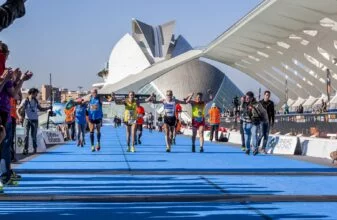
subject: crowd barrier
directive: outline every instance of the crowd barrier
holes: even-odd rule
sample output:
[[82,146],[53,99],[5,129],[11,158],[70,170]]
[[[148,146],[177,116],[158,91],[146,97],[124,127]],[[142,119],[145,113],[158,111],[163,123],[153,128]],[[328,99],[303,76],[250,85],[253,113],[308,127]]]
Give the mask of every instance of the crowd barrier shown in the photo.
[[[47,146],[60,144],[64,143],[64,140],[62,135],[59,131],[45,130],[38,129],[37,134],[37,151],[38,153],[45,152],[47,148]],[[16,130],[16,153],[20,155],[23,151],[24,147],[24,128],[20,126],[18,126]],[[28,148],[29,152],[33,152],[33,147],[31,135],[29,135],[29,141]]]
[[[337,150],[337,140],[317,138],[299,137],[294,136],[278,135],[270,135],[268,139],[267,145],[266,149],[269,154],[286,155],[299,155],[330,159],[330,153]],[[229,137],[228,143],[236,144],[241,146],[241,134],[235,131],[231,131],[223,135]],[[184,129],[182,134],[190,136],[192,135],[192,129]],[[204,134],[205,141],[209,141],[209,131],[205,131]],[[222,134],[219,132],[219,136]]]

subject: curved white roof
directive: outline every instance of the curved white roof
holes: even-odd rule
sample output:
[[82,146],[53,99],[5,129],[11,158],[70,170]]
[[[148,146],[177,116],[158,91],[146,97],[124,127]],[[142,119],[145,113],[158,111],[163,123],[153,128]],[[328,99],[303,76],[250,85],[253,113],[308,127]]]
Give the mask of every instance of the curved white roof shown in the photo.
[[120,85],[106,85],[102,91],[114,91],[140,84],[148,83],[155,78],[192,59],[204,57],[218,61],[233,67],[252,77],[262,84],[280,98],[280,103],[285,103],[286,80],[287,78],[288,98],[296,101],[295,105],[310,97],[319,97],[326,92],[327,68],[331,73],[331,85],[333,93],[337,88],[337,67],[336,63],[337,53],[337,0],[265,0],[247,15],[208,45],[204,50],[193,50],[182,54],[172,59],[164,61],[148,68],[132,80],[125,78]]
[[332,87],[334,90],[337,86],[337,66],[333,64],[333,60],[337,57],[337,44],[336,40],[337,22],[337,1],[333,0],[267,0],[262,3],[254,10],[211,43],[204,52],[204,56],[211,59],[219,61],[235,68],[249,75],[268,88],[274,93],[283,101],[285,96],[285,80],[288,76],[288,94],[289,98],[296,99],[299,97],[306,99],[310,96],[319,97],[322,93],[326,93],[326,69],[329,68],[332,73]]

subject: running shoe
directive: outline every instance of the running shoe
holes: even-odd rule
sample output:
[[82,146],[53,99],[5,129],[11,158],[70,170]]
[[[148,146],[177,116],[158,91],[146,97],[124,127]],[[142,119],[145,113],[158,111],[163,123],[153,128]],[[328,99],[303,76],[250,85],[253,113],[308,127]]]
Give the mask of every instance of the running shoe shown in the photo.
[[245,146],[241,146],[241,150],[243,151],[247,151],[246,150]]
[[255,156],[259,153],[258,148],[256,148],[253,152],[253,156]]
[[132,146],[131,149],[132,154],[133,153],[136,152],[135,146]]
[[261,153],[263,154],[267,154],[267,153],[266,149],[262,149]]
[[200,153],[204,152],[204,148],[202,147],[200,147]]
[[248,155],[250,154],[250,149],[248,149],[244,152]]
[[101,147],[100,148],[100,143],[98,143],[96,147],[96,151],[100,151]]
[[81,140],[80,146],[83,147],[84,146],[84,142],[82,141]]
[[18,182],[15,180],[11,179],[11,177],[6,175],[4,176],[2,176],[2,181],[3,185],[8,186],[14,186],[18,185]]
[[80,140],[77,142],[77,146],[79,147],[81,145]]
[[29,151],[28,153],[28,149],[24,149],[22,154],[24,155],[28,155]]
[[195,152],[195,145],[192,145],[192,152]]
[[131,150],[130,146],[128,146],[127,151],[127,152],[131,152]]
[[11,179],[15,181],[21,180],[22,176],[21,178],[21,175],[16,174],[13,170],[9,171],[11,172]]
[[141,140],[139,138],[138,143],[139,145],[142,144]]
[[166,152],[171,152],[171,149],[168,147],[166,147]]
[[91,149],[92,152],[95,152],[95,146],[92,146]]

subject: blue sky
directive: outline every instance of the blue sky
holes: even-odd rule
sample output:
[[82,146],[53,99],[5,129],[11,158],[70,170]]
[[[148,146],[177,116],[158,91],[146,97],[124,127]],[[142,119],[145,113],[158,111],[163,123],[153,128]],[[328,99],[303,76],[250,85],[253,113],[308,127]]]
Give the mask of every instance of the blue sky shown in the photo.
[[[109,57],[112,48],[124,34],[131,31],[131,19],[135,18],[152,25],[158,25],[174,19],[177,24],[175,31],[176,35],[182,34],[190,43],[194,47],[205,46],[260,3],[260,0],[171,0],[167,1],[159,0],[27,0],[27,12],[25,17],[16,21],[14,25],[0,33],[0,39],[8,43],[11,53],[8,62],[8,66],[19,67],[24,70],[29,69],[35,73],[34,78],[24,86],[26,87],[37,86],[49,82],[48,74],[53,72],[54,86],[76,89],[79,85],[88,88],[100,79],[95,74],[103,68]],[[257,91],[259,86],[246,76],[242,81],[243,75],[239,72],[220,64],[216,66],[224,71],[244,91],[251,89]],[[6,0],[0,0],[1,4]]]

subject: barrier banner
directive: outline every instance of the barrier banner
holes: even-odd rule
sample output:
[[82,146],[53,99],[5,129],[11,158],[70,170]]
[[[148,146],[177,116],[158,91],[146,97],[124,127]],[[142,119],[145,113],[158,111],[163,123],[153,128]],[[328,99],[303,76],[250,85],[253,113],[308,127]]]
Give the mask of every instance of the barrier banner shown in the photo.
[[[21,154],[23,152],[24,146],[24,140],[25,136],[24,136],[23,132],[18,132],[16,135],[16,148],[15,150],[17,154]],[[37,151],[38,153],[47,151],[46,150],[46,146],[42,135],[42,133],[38,128],[37,137]],[[33,148],[32,139],[31,135],[29,133],[29,139],[28,148],[29,152],[33,152]]]
[[298,150],[300,151],[299,139],[298,137],[288,136],[269,136],[266,149],[269,154],[278,154],[293,155],[298,154]]
[[46,131],[42,131],[42,135],[45,142],[45,144],[49,145],[62,144],[64,143],[64,140],[62,135],[61,132],[57,131],[52,131],[44,130]]
[[316,157],[330,159],[330,153],[337,150],[337,140],[319,139],[309,138],[305,140],[303,140],[302,147],[302,155]]

